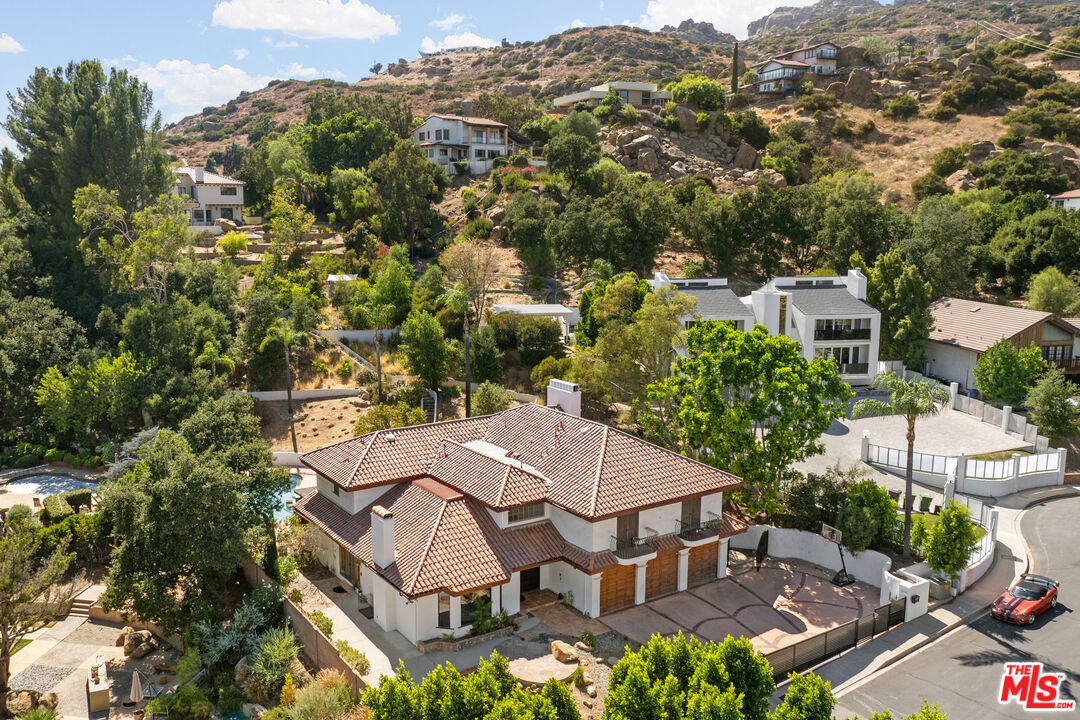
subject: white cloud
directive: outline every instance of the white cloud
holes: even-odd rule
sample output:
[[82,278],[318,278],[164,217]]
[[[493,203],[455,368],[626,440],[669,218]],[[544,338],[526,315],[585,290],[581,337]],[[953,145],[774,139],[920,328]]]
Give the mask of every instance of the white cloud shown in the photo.
[[710,22],[720,31],[731,33],[740,38],[746,37],[748,24],[766,15],[782,5],[789,6],[805,6],[813,4],[814,0],[768,0],[764,3],[759,0],[727,0],[721,3],[714,0],[650,0],[644,13],[636,24],[655,31],[665,25],[677,26],[681,21],[691,18],[698,22],[705,21]]
[[562,32],[568,29],[575,28],[581,28],[586,27],[587,24],[582,20],[578,18],[574,18],[569,24],[567,24],[556,26],[556,32]]
[[233,98],[242,90],[252,91],[265,86],[274,76],[254,75],[227,64],[215,68],[207,63],[194,63],[185,59],[164,59],[152,65],[130,57],[110,63],[127,68],[148,84],[153,91],[155,103],[166,121],[175,121],[187,115],[197,112],[206,106],[219,105]]
[[237,61],[241,61],[247,57],[249,53],[249,50],[245,48],[236,48],[232,51]]
[[458,13],[454,13],[442,19],[434,19],[429,22],[429,25],[444,31],[448,31],[464,22],[464,17]]
[[11,138],[0,132],[0,151],[7,149],[14,153],[18,152],[15,141]]
[[273,38],[269,36],[264,36],[263,41],[275,48],[280,49],[298,47],[299,43],[296,41],[277,41],[275,42]]
[[298,62],[294,62],[278,69],[277,74],[285,78],[296,79],[330,78],[337,79],[342,79],[345,77],[343,72],[337,69],[331,70],[320,70],[314,67],[305,66]]
[[26,50],[15,38],[6,33],[0,33],[0,53],[20,53]]
[[471,32],[448,35],[441,41],[437,42],[426,36],[421,40],[421,50],[426,53],[436,52],[440,50],[464,47],[494,47],[499,44],[492,39],[483,37]]
[[336,38],[373,40],[386,35],[396,35],[399,28],[394,18],[359,0],[224,0],[215,6],[211,24],[236,29],[277,30],[292,36],[310,39]]

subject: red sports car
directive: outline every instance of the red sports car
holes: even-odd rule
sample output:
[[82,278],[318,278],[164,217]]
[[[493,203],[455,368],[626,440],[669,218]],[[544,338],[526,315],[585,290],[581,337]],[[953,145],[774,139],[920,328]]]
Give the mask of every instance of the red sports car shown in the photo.
[[1023,574],[1019,581],[1005,591],[991,606],[991,614],[996,619],[1015,624],[1033,624],[1037,616],[1056,606],[1058,599],[1058,582],[1046,577],[1030,574]]

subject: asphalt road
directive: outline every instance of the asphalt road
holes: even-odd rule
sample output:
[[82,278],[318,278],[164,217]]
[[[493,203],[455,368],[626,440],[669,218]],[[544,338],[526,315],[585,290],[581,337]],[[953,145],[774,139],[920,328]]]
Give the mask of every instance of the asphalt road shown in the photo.
[[1061,699],[1075,699],[1080,708],[1080,522],[1080,496],[1069,496],[1029,508],[1021,520],[1021,531],[1031,551],[1030,571],[1057,579],[1061,583],[1059,605],[1039,618],[1033,626],[1009,626],[986,615],[969,625],[956,630],[892,666],[842,696],[834,713],[835,718],[868,717],[875,711],[890,708],[896,718],[917,712],[925,698],[937,704],[949,720],[991,720],[1037,716],[1048,718],[1080,718],[1080,711],[1027,713],[1018,704],[1000,705],[997,699],[1005,662],[1042,661],[1045,672],[1063,672],[1066,676]]

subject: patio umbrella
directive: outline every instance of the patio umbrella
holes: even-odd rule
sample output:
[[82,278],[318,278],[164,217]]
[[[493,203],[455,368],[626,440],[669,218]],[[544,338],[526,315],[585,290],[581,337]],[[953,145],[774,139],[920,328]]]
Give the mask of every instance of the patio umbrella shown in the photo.
[[136,669],[132,676],[132,687],[129,699],[133,704],[137,704],[144,699],[141,677]]

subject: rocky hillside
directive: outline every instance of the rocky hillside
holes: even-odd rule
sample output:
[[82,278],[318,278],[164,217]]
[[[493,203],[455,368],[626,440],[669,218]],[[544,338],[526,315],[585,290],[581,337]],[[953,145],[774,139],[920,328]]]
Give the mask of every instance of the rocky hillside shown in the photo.
[[777,35],[797,29],[810,22],[825,20],[848,20],[854,15],[860,15],[873,10],[880,10],[883,6],[875,0],[820,0],[815,5],[796,7],[780,7],[763,17],[750,23],[747,28],[747,36],[752,40]]
[[692,19],[688,19],[681,22],[677,27],[666,25],[661,28],[660,32],[700,44],[711,45],[733,45],[737,39],[733,34],[717,31],[711,22],[696,22]]

